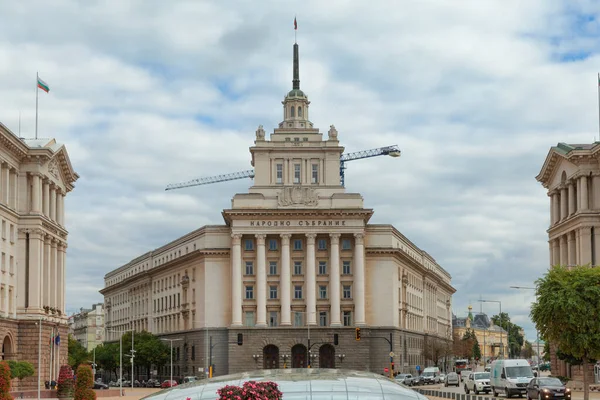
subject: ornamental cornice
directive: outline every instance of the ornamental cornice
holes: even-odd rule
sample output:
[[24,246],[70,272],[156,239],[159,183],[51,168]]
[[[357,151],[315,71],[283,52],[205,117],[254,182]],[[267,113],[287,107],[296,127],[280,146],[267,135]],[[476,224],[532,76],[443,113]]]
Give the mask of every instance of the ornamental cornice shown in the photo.
[[230,224],[233,219],[246,218],[250,218],[255,219],[259,217],[265,219],[273,218],[274,219],[280,219],[283,217],[287,217],[291,219],[297,219],[310,217],[317,218],[329,217],[338,218],[345,218],[355,216],[359,216],[367,223],[373,213],[373,209],[267,209],[230,209],[222,211],[222,215],[227,224]]
[[[27,152],[28,148],[24,143],[12,134],[3,132],[0,135],[0,143],[2,148],[7,151],[18,160],[20,161],[27,156]],[[4,125],[0,124],[0,128],[4,128]],[[0,129],[0,132],[4,130]]]

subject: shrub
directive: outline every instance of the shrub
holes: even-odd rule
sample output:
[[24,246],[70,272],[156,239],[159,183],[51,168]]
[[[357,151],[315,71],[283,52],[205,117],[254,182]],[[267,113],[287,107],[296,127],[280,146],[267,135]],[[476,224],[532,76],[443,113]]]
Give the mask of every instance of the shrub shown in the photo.
[[11,378],[14,379],[16,378],[20,380],[24,378],[29,377],[35,375],[35,370],[34,365],[26,361],[19,361],[9,360],[8,362],[11,372]]
[[93,375],[91,366],[82,364],[78,367],[76,375],[76,381],[74,395],[74,400],[96,400],[96,394],[93,390]]
[[57,385],[58,383],[57,396],[58,398],[62,398],[73,397],[74,382],[73,381],[73,372],[70,366],[64,365],[60,367],[58,380]]
[[248,381],[244,383],[243,387],[228,385],[218,390],[219,400],[279,400],[282,398],[282,394],[279,390],[277,384],[269,381],[263,382]]
[[13,398],[10,394],[11,380],[11,371],[8,363],[3,360],[0,364],[0,400],[13,400]]

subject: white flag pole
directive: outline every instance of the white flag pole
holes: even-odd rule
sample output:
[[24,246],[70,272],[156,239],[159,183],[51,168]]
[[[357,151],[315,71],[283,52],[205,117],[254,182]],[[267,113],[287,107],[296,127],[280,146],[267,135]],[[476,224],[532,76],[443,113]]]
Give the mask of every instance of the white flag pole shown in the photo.
[[35,88],[36,92],[36,107],[35,126],[35,139],[37,139],[38,133],[38,95],[39,91],[38,86],[39,78],[39,74],[40,73],[36,72],[36,84]]

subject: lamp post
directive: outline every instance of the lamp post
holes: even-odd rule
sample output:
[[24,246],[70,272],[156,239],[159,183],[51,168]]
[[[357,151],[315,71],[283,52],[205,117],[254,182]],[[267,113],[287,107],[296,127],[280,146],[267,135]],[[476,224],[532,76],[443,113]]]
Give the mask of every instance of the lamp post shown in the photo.
[[165,338],[161,338],[161,340],[170,342],[170,378],[169,387],[173,386],[172,385],[173,377],[173,341],[178,341],[183,340],[182,338],[170,339]]
[[[501,305],[501,301],[495,300],[478,300],[479,302],[492,303],[498,303],[499,305],[499,321],[501,321],[501,316],[502,312]],[[505,358],[504,352],[504,345],[502,341],[502,331],[500,331],[500,337],[502,352],[502,357]],[[508,344],[508,335],[507,337],[507,346]],[[500,328],[502,329],[501,325]]]
[[[307,351],[307,357],[308,359],[307,364],[307,368],[311,368],[311,349],[310,351],[311,345],[310,328],[310,324],[308,320],[308,318],[306,318],[307,332],[307,346],[308,344]],[[294,313],[304,314],[308,316],[309,315],[315,314],[316,315],[318,313],[311,311],[294,311]]]
[[38,374],[37,372],[38,377],[37,392],[38,399],[40,399],[41,389],[41,356],[42,350],[41,352],[42,332],[42,317],[40,317],[38,322],[35,324],[39,326],[38,352]]
[[[539,332],[536,325],[536,339],[537,355],[537,359],[538,373],[539,375],[540,358],[539,339]],[[535,291],[537,289],[533,287],[512,286],[509,287],[514,289],[521,290],[531,290]]]
[[120,349],[119,366],[119,370],[120,378],[119,376],[120,394],[121,398],[123,395],[123,367],[122,369],[123,361],[122,340],[124,332],[125,333],[131,331],[133,336],[133,330],[121,330],[123,331],[116,330],[112,330],[106,329],[106,331],[110,332],[119,333],[121,334],[119,340]]

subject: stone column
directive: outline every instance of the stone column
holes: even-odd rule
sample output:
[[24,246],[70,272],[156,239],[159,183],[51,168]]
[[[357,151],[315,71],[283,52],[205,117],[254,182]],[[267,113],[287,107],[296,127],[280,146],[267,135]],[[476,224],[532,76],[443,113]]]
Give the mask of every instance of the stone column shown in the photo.
[[588,210],[588,193],[587,176],[582,176],[580,177],[581,183],[581,190],[580,194],[581,198],[581,207],[582,211]]
[[562,235],[559,237],[560,255],[560,265],[563,266],[567,265],[568,261],[567,250],[567,239],[566,235]]
[[41,213],[41,205],[40,201],[41,187],[40,188],[41,183],[39,174],[34,173],[32,176],[32,204],[31,211],[34,213]]
[[64,226],[64,202],[65,194],[61,192],[59,192],[57,196],[57,223],[62,226]]
[[568,186],[568,214],[569,216],[575,213],[575,190],[574,185],[572,181],[569,181]]
[[559,264],[560,262],[560,255],[559,244],[558,239],[553,239],[551,240],[552,250],[552,256],[551,265],[554,266]]
[[58,306],[63,314],[65,313],[65,292],[66,288],[65,283],[65,255],[66,247],[64,243],[59,242],[57,246],[57,268],[58,284],[57,288],[58,298]]
[[50,276],[51,280],[50,301],[49,305],[63,311],[61,308],[61,305],[58,300],[58,293],[60,286],[59,278],[60,274],[58,272],[59,268],[58,265],[57,246],[58,242],[56,239],[52,239],[51,243],[50,260]]
[[56,191],[56,187],[52,185],[50,188],[49,210],[49,212],[48,216],[51,220],[56,221],[56,198],[57,196]]
[[595,252],[594,256],[593,265],[595,267],[599,265],[600,265],[600,226],[595,226],[594,229],[594,237],[592,238],[594,245]]
[[561,221],[565,220],[568,216],[568,202],[567,191],[566,187],[562,186],[560,192],[560,203],[561,207],[560,214],[560,219]]
[[9,202],[9,206],[12,208],[16,209],[17,205],[18,183],[18,177],[16,169],[11,169],[9,175],[10,181]]
[[281,270],[280,274],[281,290],[281,325],[291,325],[291,282],[290,259],[290,234],[281,234]]
[[29,299],[28,304],[28,309],[39,312],[42,307],[40,284],[42,276],[41,277],[42,248],[43,250],[42,231],[39,229],[34,229],[29,232],[29,256],[28,291],[28,295]]
[[241,242],[242,234],[232,234],[232,254],[231,258],[232,268],[231,276],[232,288],[231,292],[232,298],[231,304],[232,306],[232,326],[242,326],[242,284],[241,251]]
[[[581,258],[580,259],[581,265],[586,265],[591,263],[591,239],[592,241],[591,234],[591,227],[582,227],[580,230],[580,234],[581,246],[580,245]],[[583,188],[583,182],[582,185]]]
[[592,190],[593,204],[591,208],[596,209],[600,209],[600,176],[599,174],[595,174],[592,178]]
[[364,243],[364,233],[354,233],[355,240],[354,247],[354,289],[355,319],[355,325],[366,325],[365,314],[365,266]]
[[1,187],[0,191],[1,195],[1,202],[6,205],[8,205],[10,188],[10,166],[6,163],[2,163],[0,171],[1,171]]
[[550,199],[550,226],[552,226],[553,225],[555,221],[554,212],[554,207],[555,199],[553,194],[549,193],[548,192],[548,196]]
[[257,315],[256,326],[260,326],[262,327],[267,326],[266,308],[267,296],[266,283],[267,285],[266,264],[266,256],[265,241],[266,235],[262,234],[255,235],[257,242],[257,258],[256,262],[257,266],[256,279],[256,285],[257,289],[256,292]]
[[581,242],[580,231],[581,230],[577,229],[573,231],[573,232],[575,239],[575,250],[576,248],[575,255],[575,265],[580,265],[581,261]]
[[52,283],[50,273],[50,235],[45,235],[43,239],[43,254],[41,266],[42,270],[41,280],[42,294],[42,298],[43,306],[50,306],[50,292]]
[[311,325],[316,325],[316,263],[315,242],[316,234],[310,233],[306,234],[307,240],[306,267],[306,301],[307,323]]
[[553,204],[552,217],[552,224],[556,224],[559,221],[560,217],[559,203],[558,194],[559,193],[556,192],[552,193],[551,198],[553,201],[552,206]]
[[42,211],[45,216],[49,217],[50,213],[50,202],[49,204],[50,196],[50,184],[48,180],[44,180],[42,184]]
[[331,297],[330,295],[331,303],[331,326],[341,326],[340,309],[341,296],[340,291],[340,269],[339,246],[339,242],[340,234],[338,233],[330,234],[331,249],[330,252],[330,281]]
[[570,231],[567,235],[568,239],[568,264],[569,266],[573,266],[577,264],[576,257],[576,246],[575,233]]

